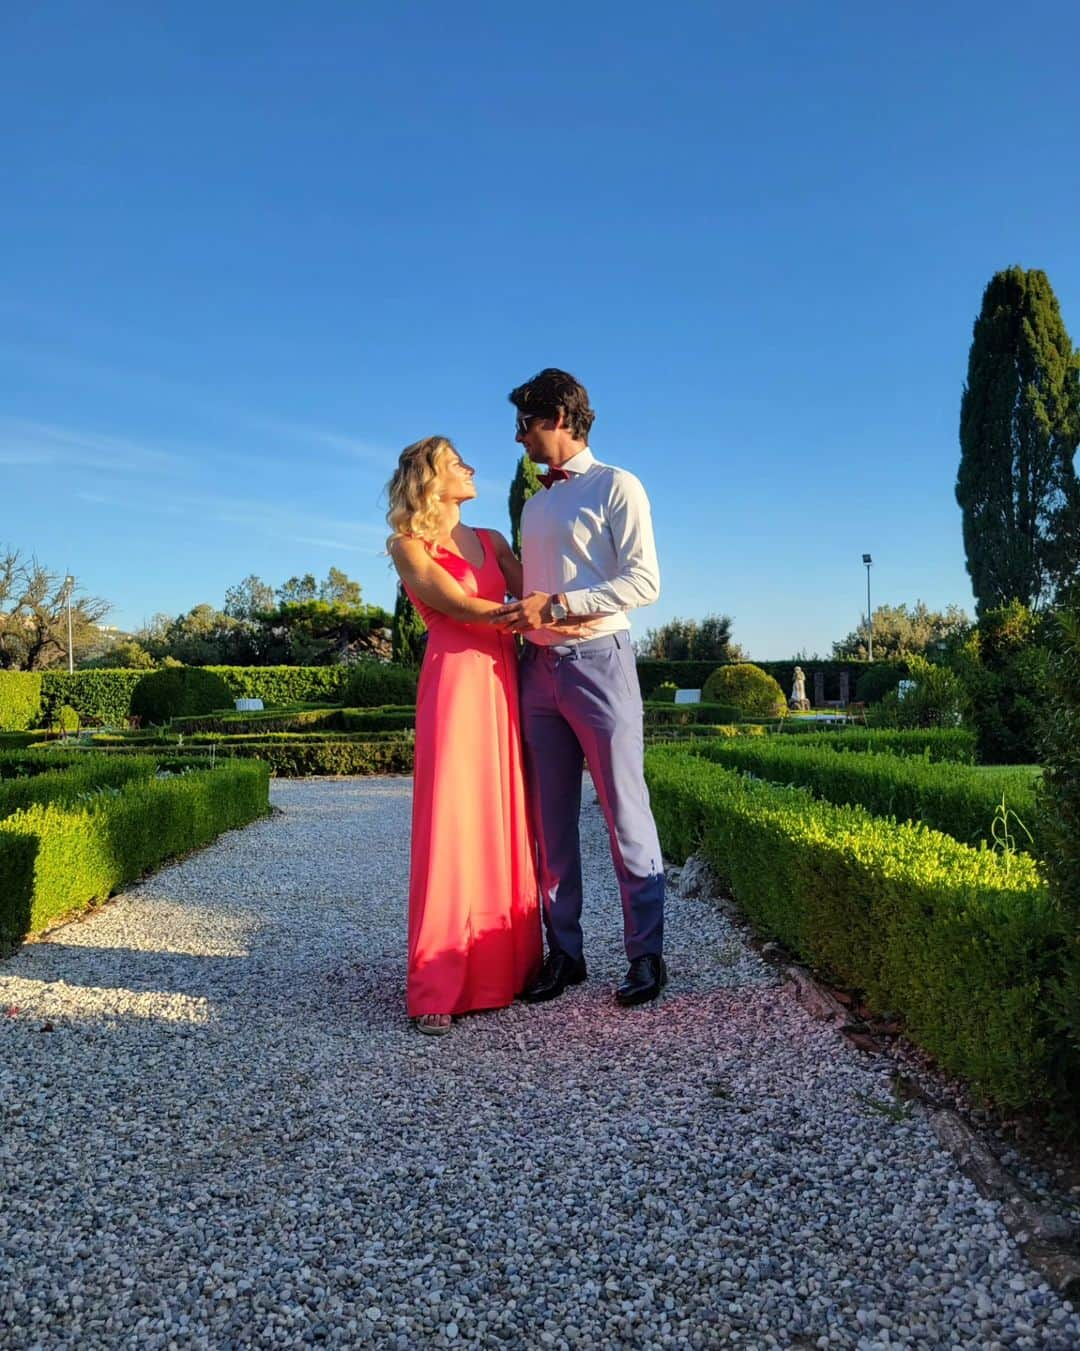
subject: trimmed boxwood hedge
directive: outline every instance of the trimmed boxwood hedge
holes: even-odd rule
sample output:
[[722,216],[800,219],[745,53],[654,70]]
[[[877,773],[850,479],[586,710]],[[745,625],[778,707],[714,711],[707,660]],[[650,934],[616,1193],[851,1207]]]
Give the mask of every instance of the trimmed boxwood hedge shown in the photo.
[[258,758],[268,764],[275,775],[287,777],[350,775],[412,774],[414,761],[414,740],[389,733],[385,739],[340,739],[317,741],[295,739],[228,746],[224,752],[230,756]]
[[120,762],[103,756],[85,755],[73,764],[52,764],[46,769],[18,777],[0,777],[0,818],[35,804],[52,802],[70,805],[105,788],[117,789],[137,780],[147,781],[153,776],[157,767],[155,760],[149,757],[134,757]]
[[[991,827],[1001,798],[1036,837],[1036,853],[1039,827],[1035,809],[1036,772],[1018,767],[980,767],[876,753],[839,754],[834,750],[773,737],[763,741],[730,741],[695,744],[691,753],[776,783],[798,785],[835,804],[858,803],[876,815],[920,822],[972,846],[992,842]],[[1028,848],[1027,836],[1018,831],[1017,848]]]
[[690,740],[727,739],[741,737],[765,737],[770,734],[769,729],[763,724],[745,723],[712,725],[706,724],[696,724],[688,726],[645,726],[645,744],[677,743]]
[[644,703],[645,727],[665,725],[686,726],[697,723],[728,724],[739,722],[741,716],[740,710],[734,705],[719,703],[675,704],[662,701],[649,701]]
[[1055,1030],[1045,994],[1060,972],[1060,920],[1031,858],[1020,854],[1007,861],[989,850],[975,850],[924,826],[898,826],[857,807],[841,807],[812,798],[803,790],[749,780],[680,747],[655,747],[646,752],[646,777],[665,854],[679,862],[700,848],[760,934],[777,939],[840,985],[863,992],[871,1008],[900,1015],[907,1035],[931,1053],[946,1070],[965,1076],[982,1096],[1007,1107],[1041,1107],[1052,1101],[1063,1057],[1068,1080],[1080,1075],[1080,1052]]
[[174,759],[182,763],[206,765],[212,748],[217,764],[230,758],[253,758],[266,761],[275,775],[286,777],[313,775],[356,775],[412,773],[415,740],[409,730],[366,732],[361,735],[316,734],[310,737],[287,734],[230,738],[201,734],[185,741],[181,748],[167,742],[128,741],[120,739],[95,740],[92,754],[120,758],[153,754],[161,765],[168,763],[161,758],[170,744],[175,747]]
[[344,732],[381,731],[410,728],[415,725],[415,705],[408,704],[366,708],[341,708],[327,706],[317,709],[283,712],[272,710],[249,712],[237,712],[173,719],[169,727],[170,732],[189,734],[215,732],[229,735],[248,733],[256,735],[291,732],[306,734],[319,731],[340,731]]
[[369,708],[389,705],[416,704],[419,671],[414,668],[366,661],[357,663],[350,668],[351,673],[343,695],[343,702],[351,708]]
[[144,670],[114,669],[103,668],[69,673],[65,671],[47,671],[42,673],[42,704],[40,722],[47,727],[57,722],[60,709],[65,705],[74,709],[83,721],[89,720],[122,727],[130,715],[132,695],[136,686],[148,673]]
[[41,711],[41,673],[31,672],[0,671],[0,731],[18,732],[33,728],[39,720]]
[[809,731],[794,725],[793,720],[784,724],[785,744],[798,744],[851,753],[872,752],[919,757],[934,762],[976,763],[976,740],[973,731],[959,728],[900,729],[877,729],[823,726],[820,730]]
[[164,860],[206,844],[223,831],[247,824],[268,811],[268,766],[258,762],[231,761],[211,769],[196,768],[170,778],[138,778],[113,793],[103,793],[86,803],[35,803],[0,820],[0,947],[6,948],[68,914],[107,898],[120,886],[141,876]]

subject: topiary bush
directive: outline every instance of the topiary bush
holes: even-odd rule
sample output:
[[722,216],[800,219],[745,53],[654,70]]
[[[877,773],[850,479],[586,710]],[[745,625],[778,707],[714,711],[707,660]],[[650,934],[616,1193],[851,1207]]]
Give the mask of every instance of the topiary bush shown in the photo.
[[40,715],[41,705],[41,674],[36,672],[18,672],[0,671],[0,731],[23,731],[35,726]]
[[371,661],[364,661],[353,665],[343,698],[345,706],[351,708],[364,708],[415,703],[417,691],[418,672],[409,668]]
[[228,708],[234,703],[230,688],[221,677],[205,668],[191,667],[178,667],[160,670],[144,675],[136,685],[131,698],[131,713],[146,723],[162,725],[174,717],[194,716]]
[[733,663],[714,670],[706,680],[702,690],[702,703],[726,704],[737,708],[741,715],[753,717],[782,717],[787,711],[786,700],[782,689],[775,679],[759,667],[751,663]]
[[657,686],[651,693],[649,697],[653,701],[657,702],[674,703],[676,694],[678,687],[674,682],[667,681]]

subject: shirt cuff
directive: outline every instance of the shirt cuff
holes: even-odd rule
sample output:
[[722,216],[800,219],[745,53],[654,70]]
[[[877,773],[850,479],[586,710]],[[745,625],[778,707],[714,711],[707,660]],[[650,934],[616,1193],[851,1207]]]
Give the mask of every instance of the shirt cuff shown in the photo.
[[585,615],[593,612],[589,602],[590,593],[588,589],[580,589],[563,593],[565,606],[569,614],[576,615]]

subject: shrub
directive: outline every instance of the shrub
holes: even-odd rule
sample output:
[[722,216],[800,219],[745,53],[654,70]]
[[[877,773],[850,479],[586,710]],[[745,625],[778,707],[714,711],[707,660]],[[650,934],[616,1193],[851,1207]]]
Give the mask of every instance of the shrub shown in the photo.
[[967,764],[975,763],[975,734],[967,728],[899,729],[880,729],[823,726],[820,730],[806,731],[793,724],[794,720],[783,725],[785,744],[803,745],[835,751],[852,753],[873,752],[902,756],[915,756],[931,762],[946,761]]
[[1037,759],[1042,709],[1047,696],[1049,650],[1044,638],[1044,621],[1018,601],[983,614],[976,631],[952,658],[952,663],[968,690],[978,741],[979,759],[985,763],[1029,763]]
[[113,794],[101,794],[85,803],[35,803],[0,820],[0,946],[9,947],[30,933],[39,932],[66,914],[108,897],[113,891],[169,858],[204,845],[223,831],[246,824],[268,811],[268,767],[264,764],[233,762],[211,769],[199,769],[168,778],[137,778]]
[[777,717],[786,714],[786,701],[783,691],[775,679],[760,668],[750,663],[736,663],[716,668],[702,686],[702,702],[727,704],[737,708],[742,716]]
[[[906,1034],[931,1053],[947,1071],[966,1076],[981,1095],[1007,1107],[1036,1107],[1054,1099],[1056,1045],[1045,991],[1057,972],[1060,951],[1053,908],[1032,859],[1022,854],[1006,860],[987,850],[974,850],[924,826],[898,826],[857,807],[841,807],[812,799],[803,790],[751,781],[678,748],[657,747],[646,752],[646,769],[652,803],[665,853],[679,861],[700,847],[759,932],[777,939],[841,985],[863,992],[872,1009],[893,1011],[903,1019]],[[1074,1054],[1061,1073],[1080,1076],[1080,1059]]]
[[46,726],[55,725],[59,708],[67,704],[77,712],[82,723],[102,723],[122,726],[130,715],[133,690],[146,675],[145,671],[114,669],[69,672],[63,671],[49,671],[42,673],[42,702],[41,723]]
[[857,678],[855,686],[855,699],[865,704],[872,704],[878,702],[897,687],[900,681],[907,676],[908,668],[906,662],[892,661],[870,663]]
[[236,698],[261,698],[267,706],[316,702],[341,703],[354,666],[347,664],[329,666],[307,666],[244,667],[226,666],[205,668],[223,679],[231,691],[230,704]]
[[393,739],[363,740],[284,740],[276,742],[256,742],[228,747],[227,753],[237,757],[256,758],[267,763],[274,774],[279,776],[408,774],[412,772],[414,760],[414,740],[399,733]]
[[653,702],[674,703],[676,694],[678,687],[674,682],[666,681],[652,690],[649,697]]
[[35,726],[40,716],[41,704],[41,674],[36,672],[0,671],[0,731],[23,731]]
[[674,743],[695,740],[729,739],[740,737],[766,737],[770,735],[769,728],[762,724],[741,722],[737,724],[692,724],[687,726],[671,725],[650,726],[647,722],[645,728],[645,744]]
[[65,704],[57,708],[53,730],[64,733],[73,733],[78,731],[80,727],[80,718],[78,712],[69,705]]
[[365,708],[386,705],[415,703],[417,691],[418,674],[414,669],[369,661],[356,663],[353,667],[344,694],[344,703],[351,708]]
[[734,723],[740,721],[740,710],[736,706],[728,704],[704,703],[676,705],[649,701],[644,706],[645,727],[665,725],[680,725]]
[[[148,757],[130,758],[120,761],[80,752],[73,760],[57,763],[59,757],[53,756],[49,762],[31,763],[26,774],[0,777],[0,819],[35,804],[74,804],[106,788],[119,788],[135,780],[149,780],[157,768],[154,759]],[[19,769],[17,762],[4,769]]]
[[[1063,972],[1054,985],[1055,1029],[1062,1043],[1062,1064],[1074,1063],[1080,1056],[1080,586],[1067,595],[1051,629],[1052,652],[1048,667],[1048,701],[1042,747],[1044,769],[1040,797],[1040,820],[1047,880],[1060,920],[1064,946]],[[1073,1105],[1080,1103],[1080,1079],[1070,1086]]]
[[[920,822],[967,844],[992,843],[995,818],[1002,800],[1037,837],[1038,827],[1035,809],[1036,771],[1017,767],[984,768],[950,762],[932,763],[924,759],[876,753],[839,754],[827,747],[794,743],[788,738],[771,737],[764,741],[709,742],[695,745],[693,754],[776,783],[797,785],[830,802],[859,804],[876,815]],[[1026,849],[1028,836],[1018,832]]]
[[159,670],[143,676],[136,686],[131,698],[131,713],[149,724],[162,725],[174,717],[191,716],[226,708],[234,701],[229,687],[219,676],[207,668],[189,667],[178,667]]
[[870,726],[901,729],[924,728],[951,728],[960,726],[970,708],[967,692],[959,677],[947,667],[936,665],[917,655],[908,658],[909,678],[915,682],[913,688],[892,690],[866,712]]
[[342,710],[335,706],[324,706],[314,709],[288,711],[276,709],[222,712],[172,719],[169,725],[171,732],[185,735],[211,732],[241,734],[246,733],[292,732],[343,729]]

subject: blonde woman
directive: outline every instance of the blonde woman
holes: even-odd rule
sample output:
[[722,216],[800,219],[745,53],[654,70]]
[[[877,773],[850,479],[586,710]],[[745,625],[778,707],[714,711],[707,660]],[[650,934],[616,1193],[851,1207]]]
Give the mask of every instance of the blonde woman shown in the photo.
[[542,955],[534,847],[526,805],[519,723],[515,640],[490,618],[509,595],[521,596],[522,566],[499,531],[469,528],[461,519],[461,506],[475,497],[474,472],[445,437],[430,437],[405,448],[389,486],[389,552],[406,589],[429,631],[418,691],[409,902],[407,1008],[419,1031],[433,1036],[449,1032],[453,1015],[508,1005],[538,974]]

